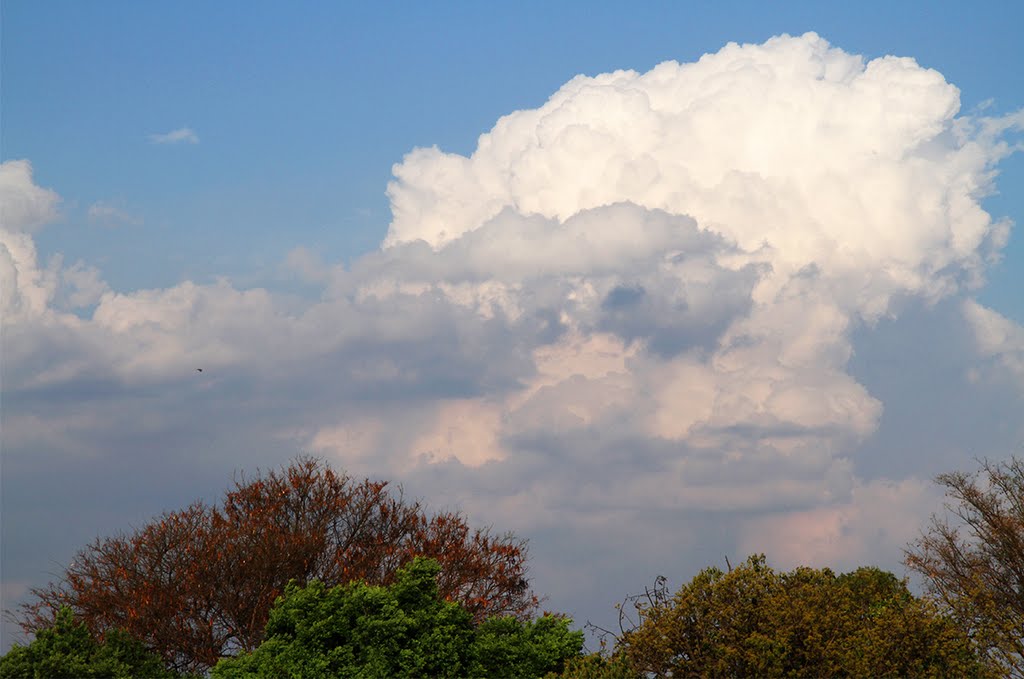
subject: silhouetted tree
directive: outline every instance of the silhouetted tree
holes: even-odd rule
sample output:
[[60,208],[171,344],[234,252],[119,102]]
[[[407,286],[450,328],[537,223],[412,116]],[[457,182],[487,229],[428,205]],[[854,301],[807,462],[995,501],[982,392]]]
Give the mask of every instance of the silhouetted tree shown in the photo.
[[181,511],[171,512],[129,534],[97,540],[77,554],[60,581],[32,591],[37,600],[22,607],[22,626],[31,632],[48,626],[62,606],[68,606],[92,630],[123,629],[161,655],[168,667],[182,671],[206,671],[221,658],[256,648],[261,643],[270,608],[292,579],[302,584],[314,579],[331,586],[359,580],[382,585],[390,583],[401,567],[420,554],[436,559],[442,568],[437,581],[441,596],[459,602],[477,622],[494,615],[530,616],[538,604],[526,577],[526,542],[510,534],[493,535],[489,530],[469,528],[463,516],[455,513],[428,514],[419,503],[409,501],[382,481],[356,481],[311,458],[301,458],[284,469],[237,480],[217,507],[197,503]]

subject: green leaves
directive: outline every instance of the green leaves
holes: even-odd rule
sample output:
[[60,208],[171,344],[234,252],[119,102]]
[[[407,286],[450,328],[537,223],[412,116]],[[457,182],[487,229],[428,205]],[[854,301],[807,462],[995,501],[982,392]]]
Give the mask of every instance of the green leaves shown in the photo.
[[583,633],[569,629],[570,619],[547,615],[536,620],[524,623],[510,617],[493,618],[482,623],[476,631],[475,646],[476,661],[474,675],[484,677],[539,677],[551,671],[561,672],[567,659],[578,657],[583,641]]
[[7,679],[23,678],[72,679],[98,678],[129,679],[134,677],[170,678],[180,676],[164,668],[160,658],[146,651],[140,642],[119,630],[109,631],[100,642],[94,639],[84,624],[75,620],[71,610],[65,607],[58,612],[53,626],[38,631],[35,639],[27,646],[16,646],[0,659],[0,677]]
[[566,659],[580,655],[583,633],[570,631],[568,619],[547,616],[526,623],[512,617],[492,618],[476,626],[471,613],[458,603],[441,599],[436,581],[441,568],[435,560],[417,558],[399,572],[391,586],[371,586],[362,582],[330,588],[316,581],[303,588],[292,582],[270,612],[264,643],[252,652],[221,661],[211,672],[214,677],[391,677],[539,677],[549,672],[561,671]]

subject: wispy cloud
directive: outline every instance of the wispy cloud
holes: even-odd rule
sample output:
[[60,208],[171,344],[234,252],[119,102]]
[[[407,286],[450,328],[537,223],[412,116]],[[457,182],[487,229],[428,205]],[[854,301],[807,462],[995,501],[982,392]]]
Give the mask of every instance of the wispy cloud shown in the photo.
[[87,213],[89,221],[95,224],[99,224],[104,226],[113,227],[124,225],[135,226],[141,225],[143,222],[142,218],[132,214],[122,207],[110,203],[105,201],[97,201],[90,206]]
[[195,131],[188,127],[184,127],[162,134],[153,134],[149,135],[150,142],[156,144],[178,144],[182,143],[195,144],[199,144],[199,138]]

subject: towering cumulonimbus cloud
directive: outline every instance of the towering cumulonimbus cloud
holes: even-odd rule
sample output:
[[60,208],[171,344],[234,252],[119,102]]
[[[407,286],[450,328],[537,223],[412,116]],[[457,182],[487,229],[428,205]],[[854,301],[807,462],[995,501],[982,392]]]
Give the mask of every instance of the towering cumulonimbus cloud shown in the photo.
[[[730,45],[693,63],[664,62],[645,74],[626,71],[572,79],[538,109],[516,112],[502,118],[468,158],[431,149],[416,149],[394,168],[396,179],[389,188],[394,216],[386,246],[422,239],[437,249],[480,227],[505,209],[562,221],[581,211],[623,202],[695,218],[702,229],[719,233],[747,252],[770,248],[765,256],[778,275],[766,289],[774,291],[791,273],[812,265],[843,288],[834,293],[846,307],[873,318],[886,311],[890,295],[903,292],[935,296],[950,292],[960,279],[980,271],[984,256],[1001,245],[1007,225],[993,223],[977,202],[990,186],[989,168],[1006,151],[997,140],[1001,125],[957,117],[960,93],[936,71],[920,67],[912,58],[883,57],[867,63],[812,34],[777,37],[761,45]],[[1003,125],[1021,124],[1020,115]]]
[[[653,450],[658,473],[676,492],[654,494],[642,478],[635,481],[644,497],[672,497],[678,505],[763,508],[812,505],[848,496],[855,482],[843,454],[875,431],[883,408],[847,371],[853,330],[899,313],[898,300],[915,297],[931,302],[978,285],[987,263],[1005,243],[1010,224],[992,220],[978,202],[991,190],[994,164],[1010,151],[1000,135],[1024,123],[1021,113],[999,119],[959,118],[959,91],[939,74],[908,58],[886,57],[866,62],[811,34],[773,38],[762,45],[730,45],[691,64],[664,62],[645,74],[623,71],[570,80],[541,107],[503,116],[469,157],[417,148],[395,167],[389,191],[394,215],[382,257],[399,261],[428,256],[436,268],[390,267],[393,294],[431,288],[489,318],[497,309],[512,320],[543,315],[558,319],[558,333],[531,351],[536,374],[523,376],[523,389],[477,399],[475,407],[500,429],[485,434],[464,425],[467,405],[438,408],[435,441],[446,431],[448,444],[431,453],[470,461],[469,450],[490,450],[484,459],[504,459],[518,448],[563,449],[581,431],[608,445]],[[602,463],[601,444],[584,461]]]
[[[997,163],[1014,149],[1006,135],[1024,128],[1024,111],[998,118],[960,116],[958,90],[938,73],[905,58],[861,59],[810,34],[724,48],[693,63],[666,62],[645,73],[622,71],[570,80],[541,107],[502,117],[469,157],[417,148],[396,166],[389,190],[394,218],[382,247],[343,268],[296,249],[285,264],[323,294],[302,300],[261,288],[239,289],[228,280],[137,291],[112,291],[86,263],[39,262],[30,231],[56,215],[57,195],[34,184],[27,161],[0,165],[0,205],[8,206],[0,236],[0,280],[4,319],[4,426],[6,474],[23,472],[40,446],[53,459],[129,460],[171,466],[185,450],[213,450],[232,468],[277,462],[299,449],[327,453],[352,472],[410,480],[495,524],[594,550],[593,540],[615,546],[643,533],[646,558],[703,532],[760,552],[778,548],[806,559],[856,558],[867,550],[898,549],[918,523],[909,518],[880,533],[873,527],[887,511],[926,515],[933,499],[922,479],[858,477],[854,454],[878,432],[885,404],[856,378],[850,364],[857,344],[909,305],[955,298],[978,354],[1024,391],[1024,330],[968,298],[1007,239],[1010,223],[991,219],[979,202],[993,187]],[[26,504],[19,515],[27,526],[35,515]]]

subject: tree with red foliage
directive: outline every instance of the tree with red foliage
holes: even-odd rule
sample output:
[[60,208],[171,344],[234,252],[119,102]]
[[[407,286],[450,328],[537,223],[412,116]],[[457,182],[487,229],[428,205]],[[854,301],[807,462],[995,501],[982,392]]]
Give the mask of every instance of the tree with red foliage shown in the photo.
[[170,669],[202,673],[222,658],[260,645],[271,606],[292,579],[302,584],[315,579],[329,586],[360,580],[379,585],[390,585],[399,569],[420,555],[436,559],[442,567],[437,581],[441,595],[462,605],[479,621],[498,614],[527,618],[539,606],[526,577],[526,542],[509,533],[496,535],[485,529],[470,529],[462,515],[455,513],[428,514],[419,502],[406,500],[400,490],[392,492],[387,482],[353,479],[312,458],[301,458],[284,469],[237,480],[217,507],[197,503],[167,514],[129,534],[97,540],[79,552],[58,582],[32,591],[37,600],[22,607],[21,625],[29,632],[48,627],[62,606],[68,606],[95,634],[121,628],[161,655]]

